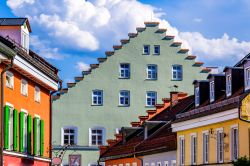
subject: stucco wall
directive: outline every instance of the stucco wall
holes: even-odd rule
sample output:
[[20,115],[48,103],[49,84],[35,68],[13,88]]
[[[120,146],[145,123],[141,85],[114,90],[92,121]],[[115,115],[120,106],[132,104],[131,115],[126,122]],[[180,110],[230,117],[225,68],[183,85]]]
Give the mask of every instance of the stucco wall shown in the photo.
[[[78,145],[85,146],[89,146],[89,128],[97,126],[105,127],[106,131],[106,138],[114,138],[115,129],[124,126],[130,126],[130,122],[138,120],[138,115],[145,115],[145,111],[150,108],[145,107],[146,97],[146,91],[157,91],[157,102],[162,103],[161,98],[169,97],[169,93],[172,89],[173,85],[177,85],[180,87],[177,90],[193,94],[193,87],[192,83],[194,79],[205,79],[207,75],[206,73],[201,73],[201,67],[194,67],[193,65],[196,61],[186,59],[188,53],[179,53],[180,47],[172,47],[173,40],[163,40],[165,33],[156,33],[158,27],[147,27],[145,31],[139,33],[137,37],[131,38],[129,43],[124,45],[122,49],[115,51],[115,54],[111,56],[89,75],[85,76],[84,80],[77,83],[75,87],[69,89],[68,93],[64,94],[57,100],[53,102],[53,144],[57,145],[61,144],[61,128],[64,126],[78,126]],[[119,92],[121,90],[130,90],[130,107],[122,107],[118,106]],[[156,64],[158,67],[158,80],[146,80],[146,68],[147,64]],[[103,90],[103,106],[91,106],[92,102],[91,99],[92,91],[96,89]],[[120,63],[130,63],[131,73],[131,79],[119,79],[119,67]],[[172,64],[179,64],[183,66],[183,81],[172,81]],[[143,44],[147,44],[151,46],[151,55],[143,55]],[[161,47],[160,55],[153,55],[153,45],[160,45]],[[91,160],[82,161],[85,166]],[[96,161],[98,158],[96,155]]]
[[176,161],[176,151],[171,151],[169,152],[159,153],[151,155],[144,156],[142,157],[143,161],[143,166],[146,166],[148,163],[148,166],[151,166],[153,162],[156,165],[154,166],[158,166],[159,163],[161,163],[161,166],[165,166],[165,163],[168,162],[168,166],[171,166],[172,162],[175,161]]

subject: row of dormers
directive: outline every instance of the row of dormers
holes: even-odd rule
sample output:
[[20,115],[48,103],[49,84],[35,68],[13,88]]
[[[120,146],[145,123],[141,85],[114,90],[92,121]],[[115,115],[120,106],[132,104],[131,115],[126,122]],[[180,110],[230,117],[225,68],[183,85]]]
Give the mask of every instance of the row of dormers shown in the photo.
[[196,80],[193,82],[194,86],[195,102],[195,106],[197,107],[211,103],[211,104],[217,101],[221,98],[229,98],[234,94],[241,90],[246,91],[250,89],[250,59],[246,58],[240,63],[239,63],[233,67],[225,67],[223,71],[223,73],[217,74],[209,74],[207,78],[207,80]]

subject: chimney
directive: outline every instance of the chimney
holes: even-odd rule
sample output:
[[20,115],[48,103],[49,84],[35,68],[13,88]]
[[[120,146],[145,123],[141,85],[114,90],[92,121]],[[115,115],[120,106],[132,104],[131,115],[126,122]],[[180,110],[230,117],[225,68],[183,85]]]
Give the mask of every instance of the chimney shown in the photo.
[[178,92],[177,91],[174,91],[170,92],[170,104],[171,108],[177,104],[178,102]]

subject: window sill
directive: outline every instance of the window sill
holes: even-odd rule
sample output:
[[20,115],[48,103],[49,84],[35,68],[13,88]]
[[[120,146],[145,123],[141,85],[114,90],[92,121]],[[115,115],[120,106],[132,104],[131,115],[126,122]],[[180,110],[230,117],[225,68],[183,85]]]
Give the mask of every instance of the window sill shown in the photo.
[[118,79],[130,79],[130,77],[118,77]]
[[36,103],[40,104],[41,101],[39,100],[40,101],[35,100]]
[[159,54],[161,53],[155,53],[152,55],[157,56],[161,55]]
[[11,86],[6,85],[6,87],[12,90],[15,89]]
[[184,79],[171,79],[171,81],[182,81]]
[[157,78],[155,79],[146,78],[145,80],[148,81],[154,81],[159,80]]
[[98,105],[92,104],[90,105],[93,106],[103,106],[103,104]]
[[155,106],[153,104],[152,106],[148,105],[149,106],[145,106],[145,108],[155,108]]
[[22,96],[27,97],[29,96],[27,94],[23,94],[21,93]]
[[149,56],[151,54],[147,53],[149,54],[145,53],[144,53],[141,55],[145,55]]
[[118,107],[130,107],[130,105],[118,105]]

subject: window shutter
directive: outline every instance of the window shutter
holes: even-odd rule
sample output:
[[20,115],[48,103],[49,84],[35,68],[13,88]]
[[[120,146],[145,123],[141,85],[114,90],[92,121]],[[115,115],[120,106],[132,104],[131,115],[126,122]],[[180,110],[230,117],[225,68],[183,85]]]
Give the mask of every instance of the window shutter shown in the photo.
[[31,140],[32,126],[32,119],[31,115],[28,115],[27,120],[27,124],[28,122],[27,127],[27,133],[28,131],[27,136],[27,150],[30,155],[31,153]]
[[44,120],[41,120],[40,123],[40,155],[43,156],[44,154]]
[[10,110],[9,106],[5,106],[4,111],[4,149],[8,149],[9,147],[9,118]]
[[13,150],[16,151],[18,150],[18,110],[14,109],[13,116],[13,120],[14,118],[13,123]]
[[34,121],[34,125],[33,132],[34,133],[33,138],[33,151],[34,155],[37,155],[37,129],[38,131],[37,126],[37,119],[39,118],[35,117],[33,121]]
[[20,147],[20,150],[19,148],[20,152],[24,152],[24,112],[20,112],[20,122],[19,120],[20,124],[19,127],[20,125],[20,137],[19,135],[20,139],[20,145],[19,143]]

